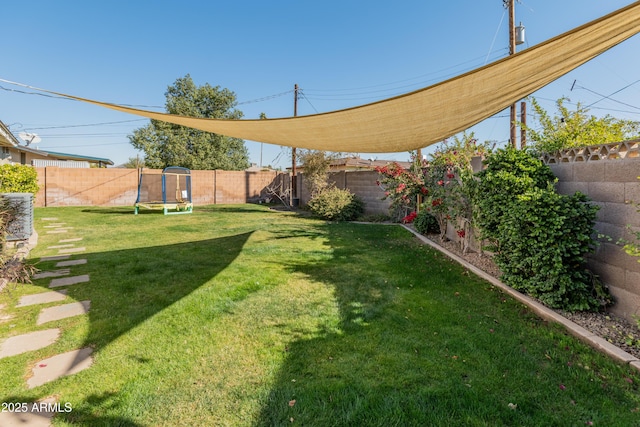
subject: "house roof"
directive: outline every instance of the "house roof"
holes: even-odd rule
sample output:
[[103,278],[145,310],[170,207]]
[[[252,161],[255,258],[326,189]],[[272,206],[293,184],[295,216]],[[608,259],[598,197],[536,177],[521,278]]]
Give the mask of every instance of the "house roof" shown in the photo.
[[57,152],[32,148],[27,146],[21,145],[17,138],[12,133],[4,123],[0,120],[0,146],[13,148],[21,152],[26,152],[45,157],[51,157],[60,160],[67,160],[86,161],[90,163],[99,163],[107,165],[114,165],[113,161],[107,158],[104,158]]
[[92,163],[103,163],[107,165],[114,165],[113,161],[107,158],[103,158],[97,157],[72,154],[56,152],[45,150],[38,149],[34,149],[27,147],[22,146],[18,148],[22,151],[28,152],[46,157],[54,157],[60,160],[71,160],[86,161]]
[[388,160],[383,160],[363,159],[359,157],[345,157],[332,160],[330,164],[332,166],[344,166],[348,168],[369,169],[373,169],[379,166],[382,167],[387,165],[391,163],[398,163],[404,167],[411,167],[411,162]]
[[[413,162],[391,160],[363,159],[359,157],[341,157],[343,158],[332,159],[330,163],[330,169],[358,170],[367,169],[373,170],[377,167],[383,167],[392,163],[397,163],[406,169],[410,168]],[[304,171],[304,164],[297,166],[300,170]],[[287,170],[291,169],[289,166]]]
[[0,146],[4,146],[15,147],[19,145],[19,142],[4,123],[0,120]]

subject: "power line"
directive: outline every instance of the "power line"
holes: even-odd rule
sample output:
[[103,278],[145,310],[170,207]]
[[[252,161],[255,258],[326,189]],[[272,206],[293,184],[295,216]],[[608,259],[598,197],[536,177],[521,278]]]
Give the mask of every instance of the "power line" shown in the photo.
[[236,103],[238,104],[236,105],[241,105],[255,103],[273,99],[279,97],[292,93],[295,90],[290,90],[283,92],[251,100]]
[[309,100],[305,95],[303,91],[301,90],[299,90],[299,96],[300,96],[306,100],[313,109],[315,112],[319,114],[319,112],[315,107]]
[[[356,92],[342,95],[358,95],[381,92],[386,91],[383,89],[371,91],[367,89],[375,89],[386,86],[396,85],[410,81],[421,79],[439,74],[443,72],[465,66],[465,69],[469,69],[467,64],[476,63],[484,57],[477,57],[467,61],[424,74],[404,79],[386,83],[360,87],[339,89],[305,89],[314,96],[322,96],[315,92]],[[428,80],[421,80],[412,84],[393,87],[385,90],[389,91],[414,86],[421,85],[427,82],[457,75],[460,73],[458,72],[453,72],[443,76],[431,78]],[[502,53],[500,55],[496,55],[498,59],[504,55]],[[498,52],[506,51],[506,48],[498,51]]]
[[626,89],[639,82],[640,80],[637,80],[632,83],[627,85],[620,89],[614,92],[609,95],[603,95],[589,89],[581,86],[577,86],[578,88],[583,89],[587,91],[597,95],[602,98],[585,107],[588,108],[605,99],[630,107],[636,109],[640,110],[640,107],[639,107],[619,101],[610,97]]
[[117,124],[128,123],[142,121],[146,121],[149,119],[132,119],[134,120],[129,120],[109,122],[105,122],[85,124],[69,125],[52,126],[32,127],[24,128],[24,130],[37,130],[60,129],[71,128],[84,127],[97,126]]

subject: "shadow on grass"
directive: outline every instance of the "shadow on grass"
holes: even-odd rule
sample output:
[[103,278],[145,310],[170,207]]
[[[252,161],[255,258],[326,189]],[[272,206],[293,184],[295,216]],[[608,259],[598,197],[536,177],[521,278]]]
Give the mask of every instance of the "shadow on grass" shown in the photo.
[[[361,242],[353,245],[352,237],[343,233],[341,225],[328,226],[329,245],[333,254],[331,259],[313,264],[301,264],[292,268],[332,288],[338,305],[340,320],[338,333],[334,330],[324,330],[315,338],[295,341],[289,345],[285,362],[260,414],[257,426],[309,425],[314,426],[362,426],[367,425],[394,426],[426,425],[422,414],[434,412],[435,406],[445,403],[455,392],[446,393],[436,388],[421,387],[420,383],[436,379],[439,375],[428,371],[437,369],[436,363],[422,358],[419,350],[428,340],[422,343],[411,342],[416,336],[416,328],[397,308],[398,299],[402,298],[412,280],[419,280],[416,274],[409,273],[407,277],[399,277],[392,271],[382,280],[377,272],[385,268],[380,258],[367,256],[372,246],[380,245],[379,240],[361,241],[362,235],[352,236]],[[405,261],[400,258],[392,259],[393,263]]]
[[134,214],[134,207],[128,208],[120,207],[118,208],[88,208],[80,210],[84,213],[99,214],[109,214],[107,215],[120,214],[125,215]]
[[[583,424],[598,416],[605,425],[616,419],[617,409],[625,405],[627,420],[634,402],[621,388],[610,387],[607,397],[602,395],[598,376],[589,371],[569,372],[567,367],[576,364],[583,346],[542,321],[522,306],[436,252],[406,247],[412,242],[393,229],[386,233],[363,230],[348,236],[348,227],[329,225],[327,235],[333,256],[313,264],[297,265],[294,269],[333,289],[340,316],[338,328],[324,330],[312,338],[296,340],[289,345],[287,354],[255,425],[260,426],[415,426],[564,425]],[[579,404],[575,396],[564,393],[557,384],[575,380],[576,389],[583,388]]]
[[[253,232],[200,241],[90,254],[84,256],[87,260],[86,271],[90,273],[90,283],[70,286],[69,293],[75,300],[91,300],[91,308],[88,313],[89,331],[82,347],[92,347],[95,354],[123,335],[187,296],[217,275],[234,261]],[[118,398],[116,392],[106,395],[89,397],[82,406],[69,413],[59,413],[56,418],[72,423],[95,426],[103,425],[134,426],[138,425],[124,418],[114,419],[112,414],[117,413]],[[231,300],[244,298],[252,289],[239,292],[236,288],[233,295],[225,295],[225,301],[220,301],[220,307],[210,307],[212,311],[224,309],[224,304]],[[105,407],[110,414],[102,417],[90,411],[97,406]],[[143,356],[130,355],[139,365],[148,362]],[[112,273],[116,269],[121,280],[115,281]],[[12,401],[25,401],[25,397],[15,396]]]

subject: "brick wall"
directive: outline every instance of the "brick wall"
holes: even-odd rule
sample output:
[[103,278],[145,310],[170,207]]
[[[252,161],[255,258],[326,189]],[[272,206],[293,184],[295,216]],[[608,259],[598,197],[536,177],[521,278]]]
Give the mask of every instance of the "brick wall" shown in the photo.
[[[136,200],[140,171],[136,169],[100,168],[77,169],[53,167],[36,168],[40,190],[36,196],[36,207],[50,206],[133,206]],[[259,172],[231,171],[191,171],[192,199],[193,205],[222,204],[256,202],[267,195],[266,188],[281,179],[284,174],[275,171]],[[161,170],[149,170],[145,169],[143,173],[161,173]]]
[[134,205],[137,196],[138,169],[110,169],[88,168],[77,169],[73,168],[46,167],[37,169],[40,190],[36,195],[36,206],[113,206]]
[[[329,180],[339,188],[343,189],[347,188],[352,192],[362,199],[365,205],[365,215],[384,214],[389,214],[390,200],[381,200],[384,196],[384,191],[376,184],[376,180],[380,179],[378,172],[365,170],[366,171],[341,171],[329,174]],[[301,204],[305,204],[310,200],[310,195],[304,182],[304,174],[298,174],[298,192]]]

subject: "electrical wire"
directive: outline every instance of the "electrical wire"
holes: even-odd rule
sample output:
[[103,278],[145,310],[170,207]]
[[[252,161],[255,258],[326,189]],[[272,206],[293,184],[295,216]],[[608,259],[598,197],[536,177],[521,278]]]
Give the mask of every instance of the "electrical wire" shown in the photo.
[[149,119],[132,119],[134,120],[129,120],[109,122],[105,122],[85,124],[69,125],[52,126],[32,127],[28,127],[23,129],[28,131],[35,130],[39,130],[60,129],[73,128],[84,127],[97,126],[117,124],[128,123],[142,121],[146,121]]
[[507,8],[505,7],[501,18],[495,33],[484,63],[485,64],[487,64],[490,55],[496,40],[498,33],[500,30],[506,14],[507,10]]
[[283,96],[294,92],[294,90],[291,90],[283,92],[255,99],[241,102],[238,102],[237,105],[241,105],[254,103],[261,102]]
[[306,100],[315,112],[319,114],[319,112],[315,107],[305,95],[303,91],[299,89],[299,93],[298,91],[299,96]]
[[631,83],[616,91],[615,91],[609,95],[603,95],[596,92],[587,88],[580,86],[575,86],[597,95],[601,97],[600,99],[585,107],[585,108],[589,108],[599,102],[605,99],[636,109],[640,110],[640,107],[635,106],[630,104],[619,101],[610,97],[634,85],[640,81],[640,80],[637,80]]
[[[482,60],[483,57],[477,57],[467,61],[424,74],[408,78],[387,83],[352,88],[340,89],[306,89],[307,94],[311,94],[312,97],[319,96],[323,96],[319,92],[352,92],[343,95],[360,95],[390,91],[413,86],[422,85],[426,82],[442,79],[443,78],[440,73],[464,66],[466,71],[475,68],[473,67],[469,68],[468,64],[477,63],[478,60]],[[415,83],[408,85],[397,86],[396,85],[410,81],[427,78],[425,77],[430,77],[430,80],[421,80]],[[445,75],[445,78],[459,74],[459,72],[453,72]],[[388,89],[378,89],[385,86],[395,86]],[[499,52],[506,51],[507,48],[497,51]],[[432,76],[440,74],[440,77],[432,77]],[[501,53],[498,57],[501,57],[505,54]],[[367,89],[377,89],[372,91]]]

